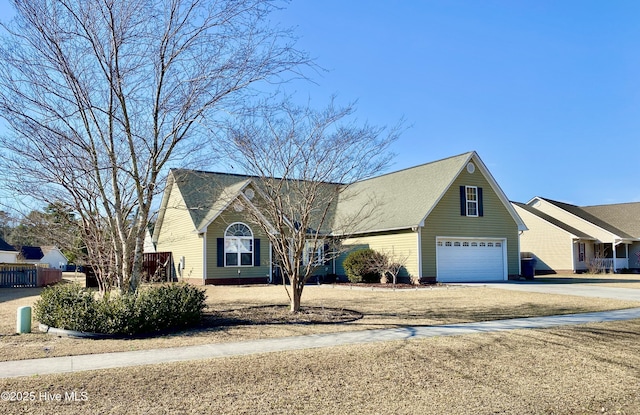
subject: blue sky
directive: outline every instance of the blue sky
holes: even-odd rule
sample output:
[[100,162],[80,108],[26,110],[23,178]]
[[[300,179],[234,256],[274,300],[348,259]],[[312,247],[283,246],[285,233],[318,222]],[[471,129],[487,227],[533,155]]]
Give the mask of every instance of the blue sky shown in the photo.
[[640,154],[640,1],[370,1],[318,1],[293,1],[282,14],[283,24],[297,25],[301,47],[316,57],[319,64],[332,71],[316,79],[319,85],[296,90],[317,100],[336,92],[342,100],[358,99],[359,116],[374,123],[391,125],[402,116],[411,125],[394,148],[397,155],[393,169],[408,167],[475,149],[510,199],[524,202],[537,195],[583,205],[640,201],[638,158]]
[[[638,158],[640,154],[640,1],[541,0],[455,1],[294,0],[282,11],[272,16],[273,21],[286,26],[295,26],[300,48],[308,51],[327,72],[313,76],[316,84],[298,82],[287,86],[289,92],[322,108],[333,93],[343,102],[357,100],[358,118],[377,125],[393,125],[403,116],[409,126],[392,150],[397,154],[391,171],[474,150],[478,152],[510,200],[526,201],[537,195],[580,205],[586,205],[640,201]],[[6,17],[7,1],[0,0],[0,16]]]

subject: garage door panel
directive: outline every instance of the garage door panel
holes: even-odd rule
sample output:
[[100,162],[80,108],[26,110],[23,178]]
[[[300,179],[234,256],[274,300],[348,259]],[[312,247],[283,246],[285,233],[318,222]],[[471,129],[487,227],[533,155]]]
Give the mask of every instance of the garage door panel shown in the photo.
[[438,270],[437,280],[442,282],[487,281],[505,280],[505,244],[504,240],[467,239],[463,238],[438,238],[437,243],[437,266]]

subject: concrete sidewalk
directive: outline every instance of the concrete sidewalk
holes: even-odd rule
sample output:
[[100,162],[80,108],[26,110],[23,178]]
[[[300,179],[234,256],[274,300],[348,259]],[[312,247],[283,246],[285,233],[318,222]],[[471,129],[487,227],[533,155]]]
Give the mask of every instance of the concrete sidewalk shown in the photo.
[[465,323],[436,326],[420,326],[311,335],[238,342],[125,352],[0,362],[0,378],[53,374],[113,368],[216,358],[305,349],[319,348],[387,341],[417,339],[430,337],[472,334],[505,331],[519,329],[535,329],[600,322],[628,320],[640,318],[640,308],[544,317],[522,318],[472,323]]

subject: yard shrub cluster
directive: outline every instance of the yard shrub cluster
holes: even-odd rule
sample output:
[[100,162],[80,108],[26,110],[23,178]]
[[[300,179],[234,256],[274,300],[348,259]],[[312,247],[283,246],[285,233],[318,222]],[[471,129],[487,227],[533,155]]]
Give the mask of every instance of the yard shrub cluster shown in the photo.
[[206,295],[203,289],[191,285],[180,283],[140,289],[136,294],[116,295],[105,294],[102,298],[96,299],[93,292],[83,288],[76,284],[59,284],[45,289],[34,306],[35,317],[40,323],[53,327],[76,331],[120,335],[133,335],[185,328],[198,324],[201,320],[206,304]]
[[369,248],[355,251],[348,254],[343,263],[344,270],[350,282],[355,283],[363,282],[368,283],[376,283],[380,281],[380,275],[377,271],[372,271],[372,264],[379,263],[381,254]]

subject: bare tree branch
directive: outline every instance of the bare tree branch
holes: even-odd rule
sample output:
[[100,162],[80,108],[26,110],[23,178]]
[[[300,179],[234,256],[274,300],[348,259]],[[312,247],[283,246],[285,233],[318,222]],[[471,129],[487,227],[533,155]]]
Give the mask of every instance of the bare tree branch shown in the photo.
[[366,209],[350,219],[350,224],[342,221],[340,234],[334,233],[338,200],[353,183],[379,174],[387,165],[392,156],[387,149],[398,136],[399,128],[388,130],[368,125],[358,126],[351,118],[355,110],[352,104],[340,108],[332,102],[322,111],[296,106],[284,100],[276,105],[265,105],[255,110],[253,115],[234,123],[229,130],[231,156],[247,174],[253,175],[261,196],[253,201],[250,211],[254,221],[269,237],[278,266],[289,281],[288,291],[291,299],[291,311],[298,312],[304,286],[317,268],[340,254],[340,241],[349,236],[348,229],[371,215],[373,210]]
[[294,48],[291,31],[267,26],[267,16],[277,5],[269,0],[32,0],[28,2],[13,0],[16,16],[11,23],[3,26],[5,34],[0,44],[0,115],[10,127],[11,135],[0,138],[4,172],[11,172],[8,188],[15,193],[29,195],[45,203],[62,203],[78,214],[91,261],[105,283],[113,277],[122,291],[136,290],[141,272],[143,241],[153,199],[169,165],[189,157],[194,160],[208,141],[207,132],[220,116],[243,106],[252,86],[260,81],[283,82],[287,74],[297,75],[299,68],[311,64],[306,55]]

